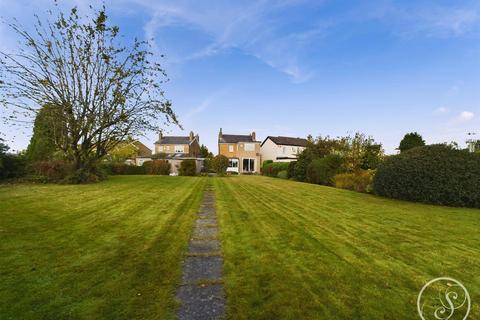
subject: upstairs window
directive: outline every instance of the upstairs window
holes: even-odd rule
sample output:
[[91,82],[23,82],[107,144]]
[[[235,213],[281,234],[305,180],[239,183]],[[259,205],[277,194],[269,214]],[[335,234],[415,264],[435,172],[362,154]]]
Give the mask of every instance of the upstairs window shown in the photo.
[[245,151],[255,151],[255,144],[251,143],[245,143],[244,148]]
[[229,152],[234,152],[234,146],[233,145],[230,145],[228,146]]
[[175,153],[184,153],[184,145],[175,145]]

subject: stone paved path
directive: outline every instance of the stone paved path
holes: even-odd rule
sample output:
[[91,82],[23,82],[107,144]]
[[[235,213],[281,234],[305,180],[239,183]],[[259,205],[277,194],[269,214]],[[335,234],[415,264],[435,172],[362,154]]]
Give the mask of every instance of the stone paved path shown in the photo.
[[218,226],[215,208],[215,197],[212,189],[207,189],[193,229],[188,251],[183,267],[182,283],[177,290],[177,298],[180,303],[180,307],[178,313],[178,319],[185,320],[223,319],[225,310],[225,303],[224,288],[222,280],[222,274],[223,258],[221,254],[221,248],[218,236]]

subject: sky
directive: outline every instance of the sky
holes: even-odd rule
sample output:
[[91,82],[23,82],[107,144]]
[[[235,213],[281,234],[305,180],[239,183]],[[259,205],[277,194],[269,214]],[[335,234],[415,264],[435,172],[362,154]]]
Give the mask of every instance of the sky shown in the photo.
[[[190,131],[200,134],[200,141],[216,154],[218,129],[223,127],[223,133],[247,134],[255,130],[258,141],[272,135],[300,137],[326,135],[335,137],[360,132],[370,135],[383,144],[386,153],[394,153],[404,133],[416,131],[423,135],[427,143],[457,142],[463,146],[469,132],[476,132],[480,138],[480,1],[371,0],[367,1],[329,0],[306,1],[298,0],[259,1],[163,0],[106,0],[107,13],[112,23],[119,26],[126,45],[135,37],[151,40],[154,53],[166,71],[170,80],[165,86],[166,97],[170,99],[184,129],[173,127],[165,128],[166,134],[185,135]],[[24,1],[0,0],[0,16],[7,20],[17,18],[23,25],[31,26],[34,13],[41,15],[53,4],[52,0]],[[1,123],[0,134],[15,151],[27,148],[32,128],[21,131]],[[0,51],[12,52],[18,49],[15,36],[5,25],[0,25]],[[91,0],[59,1],[65,9],[76,5],[81,12],[87,10]],[[139,139],[152,149],[157,136],[156,132],[147,132]]]

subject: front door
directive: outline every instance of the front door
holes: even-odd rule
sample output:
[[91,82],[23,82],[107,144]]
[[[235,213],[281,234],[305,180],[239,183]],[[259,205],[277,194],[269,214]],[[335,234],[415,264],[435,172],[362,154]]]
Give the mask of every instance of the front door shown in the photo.
[[244,173],[251,173],[255,171],[255,159],[248,158],[244,158],[243,161],[243,165],[242,169]]

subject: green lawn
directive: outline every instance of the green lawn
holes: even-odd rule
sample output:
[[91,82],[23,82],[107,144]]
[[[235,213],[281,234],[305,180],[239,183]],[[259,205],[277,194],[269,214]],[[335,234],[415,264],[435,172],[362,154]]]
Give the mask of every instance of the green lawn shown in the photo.
[[421,288],[427,281],[439,276],[449,276],[460,280],[469,290],[474,306],[470,319],[480,319],[480,210],[439,207],[390,200],[342,190],[269,178],[247,177],[215,179],[218,212],[220,220],[225,258],[225,283],[228,300],[228,314],[230,319],[417,319],[416,298]]
[[113,178],[99,184],[78,186],[38,185],[0,186],[0,319],[165,319],[174,318],[176,306],[175,291],[181,272],[181,261],[201,198],[206,179],[174,177],[163,178],[147,176],[143,177],[126,176]]
[[213,182],[216,192],[224,255],[224,280],[227,296],[228,319],[419,319],[416,313],[416,297],[421,287],[430,279],[441,276],[455,277],[469,289],[474,307],[471,319],[480,319],[480,210],[439,207],[389,200],[342,190],[269,178],[249,176],[221,178],[196,178],[141,176],[122,176],[98,184],[77,186],[39,185],[0,186],[0,319],[169,319],[175,316],[175,289],[181,273],[181,262],[205,185]]

